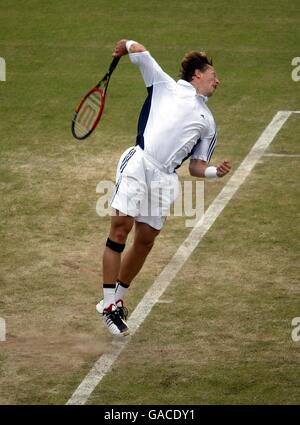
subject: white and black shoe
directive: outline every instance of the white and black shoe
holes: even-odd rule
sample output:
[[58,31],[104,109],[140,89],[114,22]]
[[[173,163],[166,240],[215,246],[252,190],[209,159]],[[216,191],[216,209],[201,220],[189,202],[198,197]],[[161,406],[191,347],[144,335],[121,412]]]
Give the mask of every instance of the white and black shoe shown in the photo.
[[[119,312],[121,319],[123,319],[125,321],[127,320],[128,314],[128,309],[124,306],[123,299],[122,301],[121,299],[117,301],[115,305],[116,305],[117,309]],[[103,314],[104,310],[104,300],[102,299],[96,306],[97,311],[101,314]]]
[[125,336],[129,334],[129,330],[127,325],[124,319],[124,314],[120,314],[119,308],[116,306],[112,304],[108,307],[110,308],[103,309],[103,303],[100,302],[96,307],[97,311],[103,315],[103,320],[107,328],[112,335],[121,335]]
[[121,299],[117,301],[116,304],[117,309],[122,320],[126,321],[128,316],[128,309],[124,306],[123,299],[122,301]]

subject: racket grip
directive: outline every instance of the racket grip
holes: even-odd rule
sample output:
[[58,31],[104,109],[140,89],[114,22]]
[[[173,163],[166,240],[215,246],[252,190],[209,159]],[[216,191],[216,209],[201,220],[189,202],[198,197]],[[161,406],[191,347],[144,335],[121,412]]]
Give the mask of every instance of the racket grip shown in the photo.
[[113,71],[116,67],[120,59],[120,57],[114,57],[114,58],[111,63],[109,69],[109,73],[112,73]]

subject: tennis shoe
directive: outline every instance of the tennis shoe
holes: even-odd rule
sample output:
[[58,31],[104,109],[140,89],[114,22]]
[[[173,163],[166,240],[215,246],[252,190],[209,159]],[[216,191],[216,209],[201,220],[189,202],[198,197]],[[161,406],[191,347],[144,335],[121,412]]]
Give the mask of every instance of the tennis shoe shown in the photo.
[[106,327],[112,335],[121,335],[125,336],[129,334],[129,330],[127,325],[125,321],[120,315],[118,307],[112,304],[107,308],[103,309],[103,302],[101,307],[99,302],[96,307],[97,311],[100,313],[102,308],[103,321],[106,326]]
[[[128,310],[124,305],[123,299],[122,301],[121,299],[116,302],[117,311],[118,309],[121,318],[125,321],[127,320],[128,314]],[[102,299],[96,306],[97,311],[101,314],[103,314],[104,308],[104,300]]]
[[123,299],[122,301],[121,299],[116,302],[117,309],[122,320],[126,321],[128,316],[128,309],[124,306]]
[[99,314],[103,314],[104,308],[104,300],[102,299],[96,306],[96,310],[97,310]]

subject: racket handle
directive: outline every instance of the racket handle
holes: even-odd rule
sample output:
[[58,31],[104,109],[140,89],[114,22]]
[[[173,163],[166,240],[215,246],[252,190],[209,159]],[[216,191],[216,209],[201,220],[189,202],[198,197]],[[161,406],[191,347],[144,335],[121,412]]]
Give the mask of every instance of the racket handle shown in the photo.
[[114,58],[111,63],[109,69],[109,73],[111,74],[116,67],[120,59],[120,57],[114,57]]

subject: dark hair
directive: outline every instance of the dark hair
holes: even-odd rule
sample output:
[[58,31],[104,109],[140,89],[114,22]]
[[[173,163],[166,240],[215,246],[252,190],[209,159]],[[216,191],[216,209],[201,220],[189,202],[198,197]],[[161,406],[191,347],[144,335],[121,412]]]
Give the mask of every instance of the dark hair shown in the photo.
[[181,79],[185,80],[189,82],[191,81],[196,69],[199,69],[202,73],[206,70],[209,65],[212,66],[212,58],[208,58],[206,52],[196,51],[191,51],[185,55],[183,59],[181,64],[180,75]]

